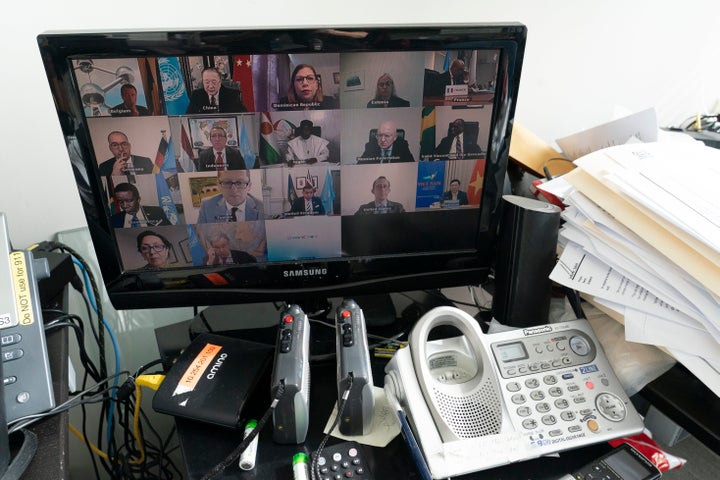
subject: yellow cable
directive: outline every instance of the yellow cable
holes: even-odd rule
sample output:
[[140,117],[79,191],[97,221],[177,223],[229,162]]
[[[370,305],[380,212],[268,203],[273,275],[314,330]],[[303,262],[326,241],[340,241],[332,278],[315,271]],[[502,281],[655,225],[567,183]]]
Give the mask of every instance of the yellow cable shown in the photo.
[[152,389],[157,390],[164,379],[166,375],[158,374],[150,374],[146,375],[141,375],[136,378],[136,384],[147,387]]
[[72,424],[68,424],[69,430],[79,438],[83,443],[87,444],[94,453],[99,456],[104,460],[108,460],[108,455],[99,449],[91,442],[87,441],[83,434],[75,428]]
[[[127,462],[132,465],[138,465],[144,463],[145,459],[145,452],[144,445],[140,431],[140,410],[142,398],[142,391],[141,386],[145,386],[156,390],[165,378],[165,375],[141,375],[136,379],[135,388],[136,400],[133,415],[133,435],[140,451],[140,458]],[[108,455],[102,451],[91,442],[88,441],[80,431],[75,428],[72,424],[68,424],[70,431],[75,435],[84,443],[88,445],[93,453],[105,460],[109,459]]]
[[142,397],[141,385],[136,382],[135,387],[136,398],[135,401],[135,406],[133,418],[133,431],[135,439],[138,444],[138,447],[140,451],[140,456],[138,459],[128,461],[132,465],[136,465],[144,463],[145,459],[145,449],[139,429],[139,416]]

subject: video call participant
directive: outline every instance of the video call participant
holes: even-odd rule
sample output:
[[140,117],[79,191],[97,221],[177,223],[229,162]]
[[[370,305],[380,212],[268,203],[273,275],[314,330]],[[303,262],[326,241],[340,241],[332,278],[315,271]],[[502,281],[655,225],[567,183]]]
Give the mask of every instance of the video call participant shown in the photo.
[[360,206],[355,215],[383,214],[390,213],[404,213],[405,209],[401,203],[388,200],[388,196],[390,192],[390,181],[384,176],[379,176],[373,183],[371,192],[374,194],[374,200],[366,204]]
[[295,164],[312,164],[318,162],[326,161],[329,156],[329,152],[328,147],[329,141],[313,134],[313,122],[309,120],[302,120],[299,127],[299,135],[291,140],[287,144],[287,152],[286,157],[288,165],[291,167]]
[[163,235],[148,230],[140,233],[137,237],[137,247],[138,251],[147,263],[140,269],[147,270],[155,270],[168,267],[169,250],[172,244]]
[[208,238],[209,245],[206,256],[202,262],[206,265],[220,265],[233,264],[256,263],[255,257],[244,251],[230,248],[230,239],[226,234],[222,232]]
[[197,171],[243,170],[247,168],[240,151],[227,147],[227,133],[224,128],[216,125],[209,130],[212,147],[201,151],[196,161]]
[[186,114],[238,113],[247,111],[241,100],[241,91],[223,86],[220,72],[215,67],[206,67],[202,73],[202,81],[203,87],[192,92],[190,96],[190,101],[186,110]]
[[115,186],[113,194],[114,200],[121,210],[121,211],[111,216],[112,224],[114,228],[127,228],[148,227],[171,225],[171,223],[165,214],[162,208],[157,206],[145,206],[141,205],[141,199],[138,189],[133,185],[129,183],[120,183]]
[[482,153],[481,147],[475,143],[470,141],[464,134],[465,123],[463,119],[456,119],[451,124],[449,128],[449,134],[443,138],[436,148],[436,155],[446,156],[452,159],[460,159],[477,156]]
[[228,170],[218,172],[218,184],[222,193],[202,200],[197,223],[211,223],[236,222],[260,220],[264,218],[262,202],[248,193],[251,186],[250,170]]
[[452,63],[448,71],[441,73],[426,70],[424,81],[424,96],[444,96],[447,85],[462,85],[466,83],[466,77],[465,62],[460,59],[455,59]]
[[460,181],[457,179],[451,179],[449,186],[450,190],[443,193],[442,200],[443,202],[450,201],[457,201],[459,205],[468,205],[468,200],[466,192],[460,190]]
[[149,110],[145,106],[137,105],[137,90],[135,86],[131,84],[123,84],[120,91],[123,102],[109,109],[110,115],[114,117],[142,116],[146,116],[150,114]]
[[117,131],[113,131],[108,136],[108,145],[113,157],[103,162],[99,166],[99,173],[103,176],[112,176],[127,175],[130,177],[135,174],[151,174],[153,170],[153,163],[150,158],[131,154],[132,146],[128,138],[123,132]]
[[315,189],[311,184],[307,183],[303,186],[302,193],[302,197],[296,198],[291,207],[291,214],[296,215],[325,215],[325,209],[320,199],[314,195]]
[[377,79],[376,92],[374,98],[367,103],[367,108],[383,108],[406,107],[410,107],[410,102],[397,96],[393,79],[388,73],[384,73]]
[[367,142],[363,154],[358,158],[358,162],[363,164],[372,163],[389,163],[414,162],[414,158],[411,152],[407,141],[397,136],[397,126],[395,122],[391,121],[387,121],[380,124],[375,135],[376,140]]
[[324,95],[322,87],[321,79],[313,66],[306,64],[300,64],[294,69],[290,78],[291,84],[288,90],[288,95],[279,99],[277,104],[274,104],[274,108],[279,111],[290,110],[301,110],[332,109],[337,107],[334,98]]

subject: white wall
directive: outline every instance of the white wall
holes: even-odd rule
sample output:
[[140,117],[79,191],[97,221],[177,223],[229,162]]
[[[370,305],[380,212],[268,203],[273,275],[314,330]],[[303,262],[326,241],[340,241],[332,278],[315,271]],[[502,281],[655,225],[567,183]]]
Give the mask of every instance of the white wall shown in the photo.
[[435,0],[339,2],[335,0],[318,0],[309,3],[280,0],[269,3],[261,0],[221,1],[215,18],[199,5],[213,5],[195,0],[102,2],[97,0],[42,0],[17,6],[23,13],[15,16],[7,13],[0,20],[0,52],[4,67],[0,76],[0,141],[2,145],[0,179],[0,210],[7,212],[12,242],[17,249],[51,237],[54,232],[84,226],[85,222],[35,39],[37,34],[47,30],[222,27],[268,25],[337,25],[517,21],[527,24],[529,33],[516,119],[550,143],[554,139],[609,120],[616,106],[636,111],[655,105],[662,126],[678,123],[697,112],[716,113],[720,91],[720,66],[715,39],[720,16],[717,0],[673,2],[610,0],[603,2],[568,0],[455,0],[449,3]]

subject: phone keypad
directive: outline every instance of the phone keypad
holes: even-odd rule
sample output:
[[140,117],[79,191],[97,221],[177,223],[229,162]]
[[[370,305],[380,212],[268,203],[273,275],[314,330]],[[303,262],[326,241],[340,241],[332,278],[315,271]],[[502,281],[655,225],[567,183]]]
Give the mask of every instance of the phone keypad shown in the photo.
[[590,368],[593,374],[589,376],[582,376],[573,371],[560,372],[552,374],[531,375],[525,378],[517,378],[504,382],[503,387],[505,396],[510,400],[509,405],[516,423],[526,432],[550,428],[544,432],[551,437],[555,437],[584,431],[595,432],[601,429],[603,422],[619,422],[624,419],[626,411],[625,406],[621,399],[609,392],[599,391],[598,386],[608,387],[609,382],[605,375]]

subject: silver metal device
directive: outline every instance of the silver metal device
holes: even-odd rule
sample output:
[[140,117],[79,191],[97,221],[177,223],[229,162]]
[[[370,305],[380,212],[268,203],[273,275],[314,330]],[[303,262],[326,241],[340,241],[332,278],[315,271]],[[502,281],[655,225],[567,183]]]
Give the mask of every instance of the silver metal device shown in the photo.
[[273,413],[273,438],[275,442],[283,444],[299,444],[305,441],[309,425],[310,372],[309,359],[309,352],[310,330],[308,317],[298,305],[290,305],[281,315],[278,331],[273,371],[271,382],[271,394],[274,398],[282,384],[284,388],[284,392]]

